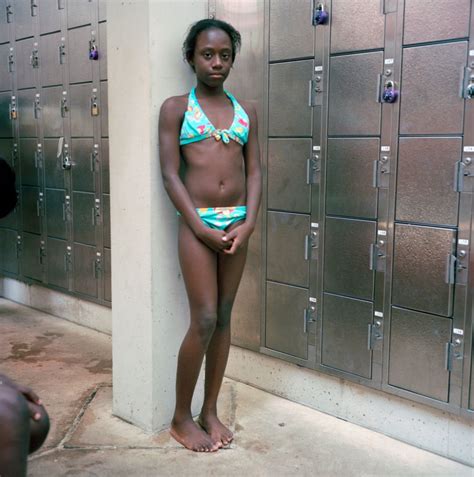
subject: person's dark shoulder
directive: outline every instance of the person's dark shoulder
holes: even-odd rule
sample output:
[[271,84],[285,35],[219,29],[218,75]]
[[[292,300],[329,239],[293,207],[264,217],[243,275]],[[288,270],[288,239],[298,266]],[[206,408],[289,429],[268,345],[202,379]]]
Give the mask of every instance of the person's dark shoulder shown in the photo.
[[254,118],[255,119],[257,115],[256,114],[255,101],[245,100],[241,100],[237,98],[236,99],[237,101],[242,107],[249,117],[250,119]]
[[166,115],[167,117],[182,118],[187,108],[188,98],[188,94],[183,94],[185,95],[174,96],[167,98],[163,103],[161,107],[160,114],[162,115]]

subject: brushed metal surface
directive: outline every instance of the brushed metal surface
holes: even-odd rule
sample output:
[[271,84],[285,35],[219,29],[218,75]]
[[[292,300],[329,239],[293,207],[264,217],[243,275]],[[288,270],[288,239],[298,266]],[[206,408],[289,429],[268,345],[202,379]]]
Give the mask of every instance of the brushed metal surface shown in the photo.
[[92,23],[94,9],[97,8],[97,0],[67,0],[67,25],[69,29],[74,28],[79,26],[88,25]]
[[314,55],[314,28],[312,24],[312,2],[308,0],[302,0],[282,1],[270,1],[270,6],[269,27],[270,31],[269,38],[269,50],[270,60],[281,60],[295,58],[309,57]]
[[449,372],[445,368],[445,345],[450,341],[451,333],[451,320],[431,315],[392,307],[390,342],[389,384],[439,400],[448,401]]
[[0,242],[2,245],[0,248],[0,265],[2,270],[8,273],[14,274],[18,274],[19,270],[19,264],[17,256],[17,230],[12,230],[4,229],[0,228]]
[[10,48],[10,43],[0,44],[0,65],[2,65],[0,69],[0,91],[8,91],[12,89],[12,74],[9,70],[7,66],[9,62]]
[[101,137],[108,137],[108,85],[107,81],[100,81],[100,113]]
[[89,83],[86,84],[70,85],[70,102],[71,134],[72,137],[93,137],[93,119],[91,115],[91,99],[93,86]]
[[377,215],[377,190],[372,186],[373,164],[379,157],[379,139],[373,138],[368,139],[362,138],[352,139],[328,139],[326,190],[326,213],[330,215],[338,215],[374,219]]
[[[400,134],[462,134],[463,126],[464,101],[459,94],[462,75],[462,67],[466,65],[467,42],[452,43],[417,47],[404,49],[403,60],[403,78],[401,86],[400,123]],[[433,64],[439,71],[443,71],[443,75],[433,74]]]
[[39,9],[39,13],[40,33],[43,34],[59,31],[61,30],[61,19],[62,13],[58,6],[58,0],[40,0],[38,3]]
[[13,2],[9,2],[13,7],[13,16],[14,20],[13,23],[15,35],[15,39],[19,39],[33,36],[34,32],[34,19],[31,14],[31,0],[16,0]]
[[30,58],[34,47],[35,39],[30,38],[15,42],[15,51],[16,88],[20,89],[34,87],[36,83],[36,69],[33,68]]
[[103,256],[104,268],[104,299],[110,302],[112,301],[111,284],[111,250],[106,248],[105,247]]
[[304,333],[304,310],[308,305],[308,291],[305,289],[271,282],[267,282],[266,315],[265,347],[307,360],[308,342],[307,333]]
[[22,230],[25,231],[37,234],[41,233],[41,225],[40,218],[38,215],[38,204],[40,188],[39,187],[23,186],[22,185],[21,192],[22,220]]
[[94,266],[96,255],[96,248],[86,245],[74,243],[73,250],[73,286],[75,292],[93,297],[98,297],[98,281],[94,275]]
[[45,211],[47,236],[66,240],[67,236],[67,224],[63,216],[63,209],[65,202],[65,191],[60,189],[45,189]]
[[458,220],[458,193],[453,191],[454,181],[454,171],[455,163],[460,160],[462,149],[462,138],[400,138],[397,183],[396,220],[432,224],[457,226]]
[[63,95],[63,86],[56,86],[58,87],[44,88],[41,89],[41,116],[43,128],[43,136],[49,138],[58,138],[64,136],[64,131],[63,118],[61,114],[61,102]]
[[101,22],[105,21],[106,20],[107,12],[107,0],[98,0],[98,21]]
[[101,169],[102,189],[103,193],[110,193],[110,180],[109,157],[109,143],[108,139],[101,139],[99,156],[99,160]]
[[350,373],[371,379],[372,352],[368,348],[368,325],[372,323],[373,309],[373,304],[369,302],[325,293],[323,297],[322,330],[322,364],[331,367]]
[[62,159],[57,157],[58,143],[58,138],[52,139],[43,139],[43,152],[45,175],[44,173],[45,182],[45,186],[49,188],[65,188],[65,178],[67,171],[62,168]]
[[403,307],[444,316],[450,316],[452,312],[452,285],[445,283],[447,256],[454,251],[455,231],[450,229],[411,225],[395,224],[395,240],[393,278],[393,290],[392,303]]
[[65,65],[60,63],[59,47],[62,43],[61,38],[63,38],[63,34],[60,32],[42,36],[38,46],[40,62],[40,82],[41,86],[46,86],[59,85],[63,83],[63,70]]
[[308,287],[309,281],[309,263],[304,257],[305,236],[309,234],[310,226],[310,220],[309,216],[289,213],[271,212],[267,212],[267,279],[304,287]]
[[[72,190],[77,191],[94,192],[95,188],[94,173],[91,167],[91,158],[94,148],[94,143],[93,138],[71,138],[72,180]],[[97,164],[96,167],[100,167]]]
[[103,227],[103,239],[104,247],[111,248],[111,241],[110,218],[110,195],[106,194],[102,194],[102,205]]
[[366,50],[384,47],[384,16],[381,12],[380,4],[380,0],[332,0],[331,13],[331,53],[346,52],[357,50]]
[[28,90],[17,91],[17,104],[19,128],[19,134],[21,138],[33,137],[37,137],[38,134],[37,127],[38,120],[35,119],[34,112],[34,103],[37,90],[35,89],[28,89]]
[[95,197],[93,193],[79,192],[72,192],[73,202],[72,206],[73,210],[73,238],[74,242],[79,242],[84,244],[95,245],[95,227],[92,221],[92,213],[95,203]]
[[43,273],[43,266],[40,262],[39,257],[41,242],[41,237],[42,236],[25,232],[22,235],[21,271],[24,276],[37,280],[41,280]]
[[21,177],[17,178],[19,183],[20,181],[22,185],[27,185],[36,186],[40,184],[39,172],[35,164],[35,152],[37,149],[37,139],[20,139],[19,144],[19,156],[21,167]]
[[92,81],[93,61],[89,59],[89,42],[91,39],[91,27],[89,26],[79,28],[68,31],[68,52],[69,82],[74,83]]
[[67,250],[68,241],[47,237],[47,269],[48,283],[52,285],[66,289],[68,288],[68,274],[65,267],[65,258]]
[[382,73],[383,61],[383,52],[373,52],[371,53],[357,54],[331,58],[330,63],[329,105],[328,130],[328,135],[362,135],[367,136],[380,134],[381,112],[381,106],[376,100],[377,83],[378,75]]
[[306,176],[307,162],[311,155],[312,151],[310,139],[270,139],[268,143],[268,208],[292,212],[309,213],[310,209],[311,191],[310,186],[306,182]]
[[6,11],[7,1],[9,0],[0,0],[0,43],[8,42],[10,38],[10,24],[7,23],[7,16]]
[[359,298],[371,300],[373,298],[374,274],[369,268],[369,244],[374,243],[376,235],[376,223],[371,221],[334,218],[326,218],[324,272],[323,285],[324,291]]
[[[6,160],[10,165],[11,166],[15,168],[15,166],[12,161],[13,143],[13,139],[0,139],[0,158],[2,158]],[[18,182],[20,178],[18,176],[17,178],[17,182]],[[18,163],[18,157],[16,160],[17,160]]]
[[98,30],[99,34],[98,40],[99,62],[100,80],[107,80],[107,23],[105,22],[99,24]]
[[269,112],[268,116],[270,136],[311,136],[312,132],[311,125],[311,121],[312,109],[309,105],[309,82],[312,78],[313,60],[305,60],[281,64],[273,64],[269,66]]
[[469,33],[469,19],[471,0],[405,0],[404,28],[403,43],[408,44],[458,38],[467,37]]
[[12,122],[10,118],[10,114],[11,92],[4,92],[0,94],[0,138],[8,138],[12,137],[13,133],[12,126]]

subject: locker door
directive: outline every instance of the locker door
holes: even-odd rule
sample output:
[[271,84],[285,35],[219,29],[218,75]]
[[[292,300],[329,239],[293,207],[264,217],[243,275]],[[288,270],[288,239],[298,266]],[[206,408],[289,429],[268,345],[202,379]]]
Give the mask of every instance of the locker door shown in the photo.
[[21,266],[22,274],[26,277],[40,281],[42,280],[43,271],[44,249],[44,244],[41,239],[41,236],[24,232],[22,239]]
[[103,207],[102,211],[103,215],[103,221],[104,247],[111,248],[111,241],[110,218],[110,195],[102,194],[102,203]]
[[112,300],[111,287],[111,250],[106,248],[104,250],[104,299],[109,302],[113,301]]
[[73,258],[74,266],[74,291],[86,295],[93,297],[97,297],[98,293],[98,284],[96,268],[96,251],[95,247],[79,244],[74,244]]
[[100,80],[107,80],[107,23],[99,23],[99,44],[98,48],[99,52],[99,60]]
[[0,69],[0,91],[8,91],[12,89],[12,74],[7,66],[9,64],[9,60],[11,52],[10,47],[12,46],[8,43],[0,45],[0,63],[2,66]]
[[59,8],[60,4],[59,4],[58,0],[41,0],[39,3],[39,13],[40,29],[40,33],[43,34],[60,31],[61,29],[61,9]]
[[47,263],[48,271],[48,283],[52,285],[66,289],[68,288],[68,246],[66,241],[48,237],[47,242],[47,251],[48,259]]
[[65,190],[45,189],[45,202],[46,200],[45,208],[47,231],[48,237],[51,237],[63,239],[67,238],[66,216],[65,205]]
[[33,13],[37,15],[37,8],[33,9],[31,0],[16,0],[13,3],[13,14],[15,33],[15,39],[27,38],[33,36],[34,32],[34,22]]
[[45,186],[48,188],[65,188],[65,177],[68,171],[62,167],[61,157],[58,156],[59,139],[54,139],[44,139],[43,145],[44,147],[43,155],[44,159],[45,175]]
[[21,190],[22,195],[21,199],[22,209],[22,222],[23,230],[29,232],[39,234],[41,233],[41,216],[43,211],[44,199],[43,195],[38,187],[23,186]]
[[110,193],[110,185],[109,162],[109,154],[108,139],[101,139],[101,145],[99,155],[99,163],[101,167],[102,189],[103,193]]
[[44,137],[59,137],[64,136],[63,115],[62,117],[61,107],[63,95],[63,86],[56,86],[58,87],[43,88],[41,91],[42,115],[43,133]]
[[19,273],[18,264],[17,231],[0,228],[0,243],[3,245],[0,248],[0,267],[3,271],[8,273],[17,275]]
[[107,81],[101,81],[100,84],[100,109],[99,111],[100,117],[101,137],[108,137],[109,133],[108,132],[108,85]]
[[35,100],[37,91],[33,89],[18,91],[17,95],[19,128],[20,137],[37,137],[38,133],[37,128],[37,120],[35,117]]
[[16,62],[15,65],[16,69],[17,87],[18,89],[31,88],[35,86],[36,82],[36,73],[37,69],[33,67],[32,57],[33,51],[38,51],[38,45],[34,39],[27,39],[16,42],[15,49]]
[[20,139],[19,146],[19,155],[21,167],[21,184],[25,185],[36,186],[40,184],[38,156],[37,149],[37,139]]
[[94,192],[95,188],[95,171],[98,166],[94,151],[98,148],[94,148],[94,143],[93,138],[73,138],[71,141],[72,179],[72,186],[74,191]]
[[69,59],[68,63],[69,67],[69,75],[70,83],[87,82],[92,80],[92,68],[93,60],[89,60],[89,47],[91,39],[94,35],[91,35],[91,28],[87,26],[69,31],[68,35],[69,53]]
[[41,86],[46,86],[59,85],[63,83],[63,72],[65,57],[64,51],[65,45],[65,41],[61,32],[58,32],[42,36],[39,46],[40,64],[40,82]]
[[10,29],[10,25],[7,21],[7,5],[10,5],[10,2],[7,0],[0,0],[0,43],[4,43],[9,41]]
[[73,236],[74,242],[79,242],[84,244],[95,245],[95,228],[94,213],[95,197],[93,193],[73,192]]
[[96,0],[67,0],[67,24],[69,29],[84,25],[87,25],[91,24],[93,17],[93,9],[97,7]]
[[4,92],[0,94],[0,138],[9,138],[13,136],[12,123],[10,116],[10,107],[12,99],[11,92]]
[[87,84],[70,85],[70,107],[71,129],[71,137],[93,137],[93,118],[91,115],[91,110],[92,84]]

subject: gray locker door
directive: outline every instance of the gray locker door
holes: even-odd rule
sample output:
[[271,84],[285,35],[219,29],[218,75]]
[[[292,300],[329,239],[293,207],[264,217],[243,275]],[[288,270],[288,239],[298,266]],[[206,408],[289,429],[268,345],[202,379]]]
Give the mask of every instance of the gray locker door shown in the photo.
[[265,347],[303,359],[307,359],[308,339],[305,330],[305,310],[308,306],[308,290],[292,286],[269,282],[267,282],[267,290],[266,303],[267,303],[266,314]]
[[[454,43],[405,48],[403,56],[403,80],[401,85],[400,124],[400,134],[462,134],[463,125],[464,100],[460,95],[460,87],[462,76],[462,68],[466,66],[467,42]],[[442,75],[433,75],[433,65],[436,65],[437,71],[443,71]]]
[[99,42],[98,46],[99,56],[99,60],[100,80],[107,80],[107,23],[100,23],[99,26]]
[[89,43],[91,39],[91,28],[88,26],[69,31],[68,35],[69,53],[69,77],[70,83],[87,82],[92,80],[92,65],[94,60],[89,60]]
[[63,70],[64,66],[60,62],[60,46],[65,42],[61,40],[62,36],[62,32],[42,36],[39,46],[40,62],[40,84],[43,86],[59,85],[63,83]]
[[381,114],[381,106],[376,100],[376,96],[378,80],[378,75],[382,73],[383,63],[383,53],[378,51],[369,53],[332,57],[330,64],[329,106],[328,135],[348,135],[375,136],[380,134]]
[[74,242],[78,242],[86,244],[95,245],[95,236],[94,213],[95,195],[90,193],[74,192],[73,195],[73,236]]
[[16,61],[15,66],[16,70],[17,86],[18,89],[31,88],[35,86],[36,82],[36,70],[31,63],[31,57],[35,41],[34,39],[25,39],[27,40],[18,41],[15,46]]
[[9,70],[7,66],[9,63],[10,48],[11,44],[7,43],[0,46],[0,91],[8,91],[12,89],[12,74]]
[[325,293],[323,299],[323,318],[322,327],[323,331],[322,346],[322,356],[321,361],[323,365],[371,379],[371,371],[372,353],[368,346],[368,327],[372,323],[373,311],[373,304],[369,302]]
[[448,402],[449,374],[445,366],[445,354],[446,344],[450,342],[452,322],[448,319],[408,310],[404,310],[393,307],[392,311],[390,337],[389,384],[404,389],[442,401]]
[[[0,157],[4,159],[15,169],[16,165],[18,159],[16,155],[14,156],[13,139],[0,139]],[[16,177],[18,183],[20,178],[21,177]]]
[[48,271],[48,283],[61,288],[67,289],[68,285],[67,258],[67,242],[63,240],[60,240],[48,237],[47,242],[47,249],[48,259],[47,263]]
[[103,225],[104,243],[104,247],[111,248],[111,240],[110,217],[110,195],[102,194],[102,203]]
[[291,2],[285,1],[274,1],[270,2],[270,16],[269,20],[270,36],[269,48],[270,52],[270,60],[281,60],[295,58],[309,57],[314,56],[314,28],[312,24],[312,6],[310,1],[306,0],[292,0]]
[[462,138],[425,138],[413,137],[411,138],[400,138],[399,145],[398,177],[397,184],[396,220],[402,221],[456,226],[458,222],[458,193],[454,191],[454,166],[461,156]]
[[34,88],[29,90],[18,91],[17,95],[19,130],[20,137],[36,137],[38,133],[37,130],[37,121],[35,117],[34,108],[35,96],[37,92]]
[[40,184],[36,158],[37,144],[37,139],[20,139],[19,144],[19,155],[21,166],[21,183],[24,185],[38,186]]
[[54,32],[61,30],[61,10],[58,8],[59,4],[58,0],[41,0],[39,3],[39,11],[40,33],[42,34]]
[[67,22],[68,28],[72,28],[84,25],[87,25],[91,23],[93,18],[93,8],[97,8],[96,0],[67,0]]
[[376,223],[368,221],[334,218],[326,218],[325,244],[324,281],[324,291],[363,299],[372,300],[374,284],[374,272],[369,269],[369,253],[370,245],[375,242],[376,234]]
[[312,136],[312,109],[309,105],[308,96],[309,81],[311,80],[313,71],[313,60],[307,60],[288,63],[270,65],[269,70],[269,136]]
[[106,248],[104,251],[104,299],[110,302],[112,301],[111,284],[111,250]]
[[29,232],[38,234],[41,233],[40,215],[42,212],[41,206],[42,198],[39,194],[41,190],[37,187],[22,186],[22,196],[21,200],[22,208],[22,222],[23,230]]
[[49,188],[65,188],[65,175],[68,173],[62,167],[61,158],[57,158],[58,146],[58,139],[44,139],[43,146],[43,152],[45,172],[45,186]]
[[404,307],[416,310],[440,315],[448,317],[452,315],[453,285],[446,282],[449,257],[454,253],[454,247],[456,236],[455,230],[450,229],[401,224],[395,224],[395,236],[392,303]]
[[471,358],[471,372],[470,391],[470,397],[469,408],[474,411],[474,355],[472,355]]
[[9,40],[10,30],[10,26],[7,21],[7,15],[6,8],[7,4],[10,4],[9,0],[0,0],[0,43],[8,42]]
[[0,242],[2,245],[0,248],[0,268],[5,272],[17,275],[19,271],[18,268],[17,243],[17,232],[13,230],[4,229],[0,229]]
[[31,234],[24,232],[22,239],[21,266],[22,274],[27,277],[37,280],[42,280],[43,268],[41,253],[42,244],[40,235]]
[[95,270],[96,249],[90,246],[78,244],[74,244],[73,260],[74,264],[74,291],[86,295],[93,297],[97,297],[98,293],[98,281],[96,277]]
[[306,172],[307,162],[311,155],[311,139],[270,139],[268,143],[268,208],[293,212],[310,213],[311,187],[306,184]]
[[13,4],[13,15],[15,31],[15,39],[19,39],[33,36],[34,28],[34,22],[32,16],[32,9],[31,0],[17,0],[8,3]]
[[10,116],[11,92],[0,93],[0,137],[4,138],[13,136],[12,126],[12,122]]
[[365,50],[383,48],[384,44],[384,16],[381,12],[380,4],[380,0],[332,0],[331,19],[331,53],[345,52],[357,50]]
[[108,85],[107,81],[100,81],[100,115],[101,137],[108,137]]
[[86,83],[87,84],[71,85],[70,88],[70,107],[71,129],[71,136],[76,137],[93,137],[93,119],[91,115],[91,108],[92,84]]
[[[19,208],[20,204],[18,199],[17,205],[12,212],[11,212],[5,217],[1,219],[0,220],[0,227],[3,227],[12,229],[17,230],[19,225]],[[17,188],[17,195],[19,195],[19,192]],[[1,242],[0,245],[1,247]]]
[[326,213],[330,215],[336,215],[375,219],[377,215],[377,190],[373,186],[373,167],[374,161],[378,160],[379,148],[379,139],[374,138],[370,139],[361,138],[345,139],[328,139],[328,146],[326,184]]
[[67,228],[65,212],[65,190],[47,189],[45,191],[47,233],[49,237],[53,237],[63,239],[67,239]]
[[405,0],[405,7],[404,34],[403,38],[404,44],[409,44],[465,37],[469,35],[469,28],[470,0]]
[[106,20],[107,9],[106,4],[106,0],[99,0],[98,11],[99,9],[98,17],[98,21],[101,22]]
[[110,185],[109,162],[109,148],[108,139],[101,139],[101,146],[99,154],[99,161],[101,165],[101,169],[102,173],[101,172],[102,182],[102,191],[105,193],[110,193]]
[[305,258],[305,238],[310,229],[310,216],[276,212],[268,212],[267,219],[267,278],[270,280],[287,283],[304,287],[308,287],[309,283],[309,263]]
[[64,136],[63,123],[63,118],[61,112],[61,103],[63,95],[63,86],[57,86],[59,87],[43,88],[41,92],[42,114],[43,132],[44,137],[59,137]]
[[93,156],[94,145],[93,138],[73,138],[71,141],[72,176],[72,188],[76,191],[81,191],[94,192],[95,188],[94,178],[95,174],[94,171],[98,166]]

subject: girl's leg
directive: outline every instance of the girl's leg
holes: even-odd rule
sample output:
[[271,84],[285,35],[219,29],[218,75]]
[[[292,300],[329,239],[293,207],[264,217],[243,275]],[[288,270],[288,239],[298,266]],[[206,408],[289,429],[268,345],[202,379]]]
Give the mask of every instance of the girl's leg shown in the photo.
[[176,406],[171,428],[171,434],[179,442],[189,449],[197,451],[215,451],[221,446],[220,441],[214,440],[194,423],[191,412],[191,403],[196,383],[205,353],[215,328],[217,319],[217,255],[196,238],[190,228],[181,219],[179,234],[179,255],[181,267],[190,305],[191,319],[190,325],[179,352],[178,359],[176,389]]
[[223,446],[229,444],[233,438],[232,432],[220,422],[217,416],[217,398],[222,382],[228,358],[231,335],[230,321],[232,308],[245,265],[247,250],[247,243],[237,254],[230,256],[223,254],[219,254],[218,259],[218,315],[217,324],[206,354],[205,396],[202,410],[200,416],[200,423],[213,439],[221,441]]

